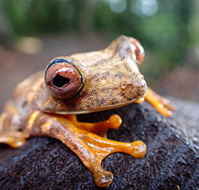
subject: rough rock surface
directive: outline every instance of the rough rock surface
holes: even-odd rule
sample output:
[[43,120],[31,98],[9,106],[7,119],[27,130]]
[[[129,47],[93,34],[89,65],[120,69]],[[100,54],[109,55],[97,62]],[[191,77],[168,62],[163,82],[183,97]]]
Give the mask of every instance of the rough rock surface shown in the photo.
[[[147,155],[142,159],[135,159],[128,155],[121,153],[116,153],[108,156],[103,162],[103,168],[111,171],[114,175],[114,179],[113,183],[104,189],[169,189],[177,189],[199,189],[199,104],[180,100],[172,99],[178,107],[171,118],[165,118],[157,113],[147,102],[139,105],[135,104],[113,110],[79,116],[79,120],[86,121],[97,121],[108,118],[111,114],[116,113],[122,117],[123,123],[121,127],[117,130],[110,130],[108,133],[108,138],[116,140],[129,142],[137,140],[142,140],[147,146]],[[6,190],[7,189],[103,189],[96,186],[92,174],[82,163],[76,155],[72,152],[63,144],[57,140],[51,138],[43,137],[41,138],[30,138],[24,146],[18,149],[13,149],[5,145],[0,145],[0,189]]]

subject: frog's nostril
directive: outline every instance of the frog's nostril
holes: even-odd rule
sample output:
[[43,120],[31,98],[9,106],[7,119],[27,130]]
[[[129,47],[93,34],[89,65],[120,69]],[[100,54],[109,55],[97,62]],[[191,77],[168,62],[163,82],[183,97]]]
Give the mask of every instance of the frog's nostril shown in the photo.
[[52,83],[55,87],[56,87],[60,88],[64,86],[69,83],[70,79],[69,79],[58,74],[53,78]]
[[131,78],[123,81],[123,82],[120,83],[120,87],[122,91],[139,91],[139,90],[141,91],[146,88],[146,83],[144,79],[143,75],[142,75],[138,73],[133,73],[131,76]]

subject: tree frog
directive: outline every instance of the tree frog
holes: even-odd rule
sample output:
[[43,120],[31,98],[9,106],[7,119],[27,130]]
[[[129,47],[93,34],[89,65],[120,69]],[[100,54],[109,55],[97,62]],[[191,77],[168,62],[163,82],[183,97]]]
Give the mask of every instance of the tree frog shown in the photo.
[[102,160],[110,154],[116,152],[123,152],[129,154],[135,158],[143,158],[146,152],[146,147],[144,143],[138,140],[131,143],[119,142],[105,138],[107,129],[116,129],[120,126],[122,121],[119,115],[113,115],[107,120],[96,123],[91,123],[79,122],[75,115],[111,109],[127,105],[135,102],[140,103],[145,99],[155,107],[157,111],[166,116],[170,116],[174,107],[165,99],[159,96],[149,88],[147,86],[143,76],[139,71],[139,66],[142,62],[144,58],[144,49],[137,40],[131,37],[124,36],[120,36],[111,43],[107,48],[100,51],[89,52],[54,58],[47,66],[44,72],[39,72],[31,76],[19,84],[14,91],[11,98],[5,105],[4,110],[0,117],[0,143],[6,143],[12,147],[17,148],[25,144],[27,138],[33,136],[47,136],[58,139],[73,151],[80,158],[83,163],[93,174],[97,186],[104,187],[109,185],[113,179],[113,174],[109,171],[102,170],[101,164]]

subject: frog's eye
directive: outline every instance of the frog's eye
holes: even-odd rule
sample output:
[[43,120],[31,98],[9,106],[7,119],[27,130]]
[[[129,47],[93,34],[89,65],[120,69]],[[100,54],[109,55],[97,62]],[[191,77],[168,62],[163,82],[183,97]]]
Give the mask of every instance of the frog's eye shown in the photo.
[[145,53],[144,54],[144,49],[139,42],[139,40],[138,42],[135,38],[131,38],[131,43],[132,43],[134,47],[134,51],[136,58],[137,61],[141,64],[143,62]]
[[82,89],[83,83],[83,79],[82,75],[74,64],[65,59],[58,58],[49,63],[46,70],[45,75],[45,82],[47,86],[55,97],[57,98],[64,99],[70,98],[74,96]]

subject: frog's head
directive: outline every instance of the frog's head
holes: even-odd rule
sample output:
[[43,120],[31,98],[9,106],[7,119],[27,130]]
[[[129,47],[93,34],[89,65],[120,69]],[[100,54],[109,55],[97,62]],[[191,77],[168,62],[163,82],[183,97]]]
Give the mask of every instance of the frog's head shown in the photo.
[[138,66],[142,61],[144,56],[144,51],[138,41],[133,38],[122,36],[111,43],[109,47],[100,51],[78,54],[67,57],[59,57],[52,60],[47,67],[45,73],[45,83],[41,88],[38,100],[38,104],[41,109],[46,112],[64,114],[77,114],[93,112],[115,108],[129,104],[141,98],[145,95],[147,88],[145,80],[139,71]]

